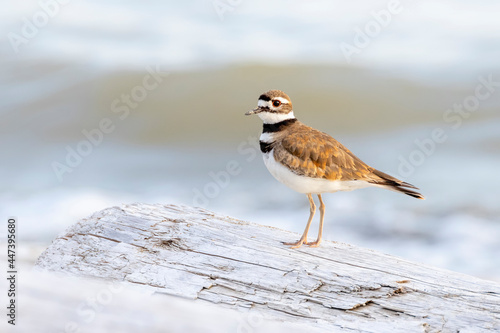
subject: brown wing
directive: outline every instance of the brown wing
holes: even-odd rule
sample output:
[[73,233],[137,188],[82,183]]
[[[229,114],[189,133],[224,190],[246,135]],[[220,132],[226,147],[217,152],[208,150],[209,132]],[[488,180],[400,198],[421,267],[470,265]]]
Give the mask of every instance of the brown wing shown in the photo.
[[372,180],[374,169],[367,165],[341,144],[330,136],[324,133],[300,123],[297,123],[292,130],[287,133],[286,137],[278,141],[274,147],[274,156],[277,161],[288,167],[297,174],[317,178],[323,178],[331,180]]
[[424,199],[423,195],[411,189],[418,189],[418,188],[373,168],[367,165],[341,144],[330,136],[305,125],[297,122],[291,131],[287,131],[287,134],[281,140],[277,140],[274,146],[274,159],[293,170],[296,174],[316,178],[322,178],[332,180],[340,180],[344,181],[353,180],[363,180],[376,185],[384,187],[391,190],[400,192],[419,199]]

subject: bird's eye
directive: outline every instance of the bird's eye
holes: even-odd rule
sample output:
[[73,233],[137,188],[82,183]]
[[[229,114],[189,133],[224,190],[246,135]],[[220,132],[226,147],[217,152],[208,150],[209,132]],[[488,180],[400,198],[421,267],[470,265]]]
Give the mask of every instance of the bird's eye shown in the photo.
[[273,106],[275,107],[279,107],[281,105],[281,101],[277,100],[273,100]]

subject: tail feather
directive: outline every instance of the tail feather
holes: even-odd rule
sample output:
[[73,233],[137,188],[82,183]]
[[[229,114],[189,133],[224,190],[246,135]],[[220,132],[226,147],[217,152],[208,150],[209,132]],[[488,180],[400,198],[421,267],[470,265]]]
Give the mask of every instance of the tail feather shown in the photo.
[[369,181],[372,183],[390,190],[403,193],[410,196],[414,197],[418,199],[425,199],[425,197],[421,194],[415,191],[409,189],[414,189],[418,190],[418,188],[411,184],[402,181],[396,178],[375,169],[372,173],[377,176],[375,180]]
[[385,186],[387,189],[395,191],[400,192],[413,197],[419,199],[425,200],[425,197],[421,194],[415,191],[410,190],[403,187]]

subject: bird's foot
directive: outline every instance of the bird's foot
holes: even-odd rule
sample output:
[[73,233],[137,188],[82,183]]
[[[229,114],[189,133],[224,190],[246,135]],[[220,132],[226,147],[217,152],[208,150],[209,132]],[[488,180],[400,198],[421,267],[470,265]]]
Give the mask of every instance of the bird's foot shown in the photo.
[[320,245],[321,241],[321,239],[319,239],[313,242],[305,242],[303,243],[311,247],[318,247]]
[[285,245],[291,245],[291,249],[293,249],[298,248],[302,246],[302,244],[307,243],[306,239],[302,239],[302,237],[299,241],[295,242],[281,242]]

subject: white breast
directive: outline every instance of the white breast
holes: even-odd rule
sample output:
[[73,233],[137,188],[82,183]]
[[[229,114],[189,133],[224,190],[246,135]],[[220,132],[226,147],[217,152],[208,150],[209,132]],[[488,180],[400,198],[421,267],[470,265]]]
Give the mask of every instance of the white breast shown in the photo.
[[262,133],[259,139],[261,141],[266,143],[270,143],[274,141],[275,139],[274,140],[275,133],[271,133],[273,132],[269,133]]
[[274,149],[263,155],[264,163],[271,174],[279,181],[294,190],[300,193],[305,193],[318,194],[330,192],[345,191],[349,191],[367,187],[373,185],[365,181],[341,181],[337,180],[335,181],[319,178],[313,178],[297,175],[289,169],[275,160],[274,155]]

